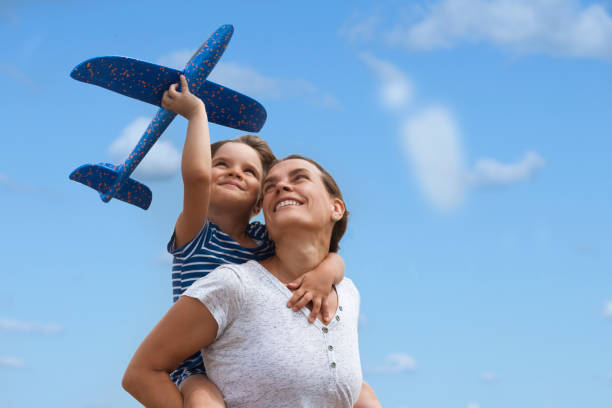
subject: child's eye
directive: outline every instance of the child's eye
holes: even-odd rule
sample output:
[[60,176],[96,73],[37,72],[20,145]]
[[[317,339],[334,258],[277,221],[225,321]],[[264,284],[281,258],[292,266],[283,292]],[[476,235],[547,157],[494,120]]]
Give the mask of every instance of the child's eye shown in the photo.
[[254,176],[256,175],[255,171],[252,169],[246,169],[245,172],[248,173],[252,174]]
[[215,166],[218,166],[227,167],[227,163],[223,161],[217,161],[215,164]]

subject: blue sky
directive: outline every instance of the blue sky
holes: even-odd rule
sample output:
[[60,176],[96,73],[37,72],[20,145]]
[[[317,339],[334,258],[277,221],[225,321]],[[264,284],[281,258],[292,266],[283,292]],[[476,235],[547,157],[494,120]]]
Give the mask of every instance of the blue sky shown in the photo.
[[[260,133],[279,156],[300,152],[321,162],[338,180],[352,215],[341,253],[362,297],[360,345],[365,379],[374,387],[385,407],[533,408],[608,407],[612,404],[612,164],[612,3],[607,0],[434,0],[411,2],[229,2],[141,2],[11,1],[0,4],[2,112],[3,131],[0,153],[0,249],[0,399],[3,407],[134,407],[139,405],[119,387],[122,373],[138,344],[171,304],[170,265],[164,249],[181,206],[182,189],[177,170],[187,121],[177,117],[134,176],[153,190],[153,203],[147,212],[118,201],[103,204],[95,192],[68,180],[68,173],[83,163],[122,160],[157,108],[69,78],[70,69],[88,57],[122,55],[180,68],[192,53],[220,24],[234,24],[236,34],[210,78],[258,99],[267,109],[269,119]],[[211,124],[212,140],[237,137],[240,132]]]

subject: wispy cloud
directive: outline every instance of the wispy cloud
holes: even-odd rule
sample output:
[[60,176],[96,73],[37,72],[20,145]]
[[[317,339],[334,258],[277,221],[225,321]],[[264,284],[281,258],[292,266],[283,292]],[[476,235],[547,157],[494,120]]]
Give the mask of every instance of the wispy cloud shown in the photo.
[[10,178],[6,175],[0,172],[0,186],[1,186],[7,189],[18,192],[27,192],[31,190],[26,186],[15,182]]
[[545,166],[546,162],[540,155],[532,151],[528,151],[521,160],[514,163],[504,164],[494,159],[486,158],[479,159],[476,163],[473,170],[469,173],[468,177],[471,183],[475,186],[480,187],[503,186],[522,182],[533,178],[538,171]]
[[609,300],[604,303],[603,314],[604,317],[610,319],[612,319],[612,300]]
[[390,46],[403,48],[409,51],[421,51],[448,48],[467,43],[486,43],[519,53],[536,53],[567,57],[579,57],[612,59],[612,18],[602,2],[582,6],[577,0],[441,0],[425,4],[425,8],[404,9],[395,13],[395,21],[387,22],[388,30],[374,18],[370,16],[358,21],[350,21],[341,31],[348,39],[374,37]]
[[407,354],[403,353],[391,353],[386,356],[383,364],[375,366],[371,369],[372,372],[381,373],[394,374],[398,374],[412,372],[416,370],[417,366],[416,362],[413,357]]
[[358,327],[360,330],[367,329],[369,325],[369,321],[368,317],[363,314],[360,314],[358,318]]
[[183,69],[195,51],[191,50],[183,50],[178,50],[162,56],[156,61],[157,64],[165,66],[179,70],[183,70]]
[[479,404],[474,402],[471,402],[467,404],[467,408],[480,408],[480,405]]
[[[173,176],[178,172],[181,157],[179,152],[172,142],[163,139],[157,141],[136,169],[134,173],[135,177],[150,180],[159,180],[168,178]],[[115,161],[120,162],[124,161],[139,141],[151,120],[150,118],[142,117],[138,117],[123,129],[119,137],[109,146],[108,150]]]
[[34,91],[36,91],[40,89],[39,85],[29,76],[22,70],[13,64],[5,63],[0,61],[0,74],[4,74],[11,78],[16,82]]
[[480,377],[480,380],[487,383],[497,382],[500,381],[500,376],[495,373],[491,371],[487,371],[483,373],[482,373]]
[[155,258],[155,263],[162,266],[167,267],[171,267],[173,262],[173,256],[166,251],[161,251]]
[[[399,69],[389,62],[381,60],[367,54],[363,54],[359,57],[372,69],[379,81],[379,92],[381,96],[381,106],[397,115],[400,134],[408,157],[421,190],[426,198],[438,209],[444,211],[452,211],[460,205],[470,189],[497,186],[506,186],[523,182],[532,178],[545,164],[545,160],[535,152],[528,151],[521,160],[514,163],[502,163],[492,158],[482,158],[477,160],[472,170],[466,165],[461,132],[454,116],[450,109],[442,105],[433,105],[422,108],[413,106],[414,92],[411,80]],[[395,93],[387,90],[397,88]]]
[[[267,100],[292,99],[300,99],[313,105],[332,110],[341,110],[343,105],[328,91],[320,89],[308,81],[301,79],[289,79],[269,77],[248,66],[230,62],[220,61],[209,76],[210,80],[229,87],[237,91],[258,99]],[[194,51],[180,50],[159,58],[158,63],[181,70],[192,55]]]
[[339,30],[339,34],[351,41],[356,42],[369,41],[375,39],[381,23],[381,17],[375,14],[369,14],[366,16],[353,15],[345,24],[343,24]]
[[11,333],[20,333],[43,334],[52,334],[57,333],[62,331],[62,327],[56,324],[46,324],[34,322],[26,322],[10,319],[0,318],[0,331]]
[[24,360],[19,358],[7,356],[0,356],[0,367],[17,368],[23,367],[25,365]]
[[413,87],[411,81],[398,69],[392,64],[386,61],[377,58],[368,53],[360,53],[360,59],[375,72],[380,80],[379,95],[380,102],[386,107],[392,109],[399,109],[404,108],[407,104],[411,102],[413,94]]
[[406,150],[411,161],[422,190],[434,205],[441,210],[451,210],[455,208],[462,202],[465,192],[465,185],[463,176],[464,162],[460,136],[452,115],[449,110],[443,107],[430,107],[411,115],[406,118],[402,130]]

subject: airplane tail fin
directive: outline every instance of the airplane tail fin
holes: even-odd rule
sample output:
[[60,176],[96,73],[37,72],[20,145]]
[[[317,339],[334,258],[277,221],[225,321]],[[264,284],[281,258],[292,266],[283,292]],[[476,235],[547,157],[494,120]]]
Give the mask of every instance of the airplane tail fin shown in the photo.
[[[122,171],[121,166],[116,166],[109,163],[100,163],[98,164],[86,164],[79,167],[70,174],[69,178],[94,189],[98,191],[103,201],[109,201],[104,197],[110,190]],[[149,206],[152,200],[152,194],[150,189],[143,184],[128,177],[121,187],[113,197],[146,210]]]

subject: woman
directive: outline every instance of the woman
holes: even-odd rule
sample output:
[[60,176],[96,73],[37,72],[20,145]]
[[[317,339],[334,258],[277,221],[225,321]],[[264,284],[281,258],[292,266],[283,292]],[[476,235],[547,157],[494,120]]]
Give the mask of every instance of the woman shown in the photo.
[[263,209],[269,234],[276,244],[275,256],[259,263],[254,260],[241,265],[224,265],[192,285],[146,338],[136,352],[125,373],[123,384],[127,391],[146,406],[182,407],[182,396],[167,375],[186,357],[201,348],[210,378],[220,390],[228,406],[295,407],[352,407],[357,401],[362,383],[357,338],[357,323],[359,311],[359,294],[350,280],[346,278],[336,286],[330,300],[330,310],[337,312],[328,326],[319,321],[309,325],[308,318],[310,312],[305,308],[297,312],[283,306],[293,295],[285,285],[317,266],[329,252],[335,252],[347,225],[347,213],[340,191],[331,176],[314,161],[297,156],[291,156],[272,167],[263,184]]

